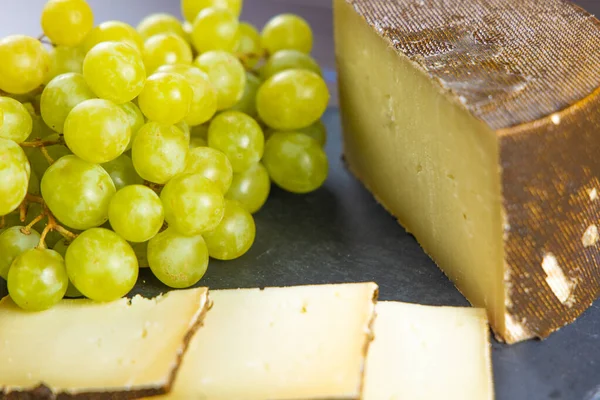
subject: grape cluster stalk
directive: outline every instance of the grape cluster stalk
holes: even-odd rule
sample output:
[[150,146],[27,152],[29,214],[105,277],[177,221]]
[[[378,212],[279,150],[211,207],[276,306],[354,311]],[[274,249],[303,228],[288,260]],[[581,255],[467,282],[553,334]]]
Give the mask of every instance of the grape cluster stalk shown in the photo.
[[233,260],[247,253],[257,236],[254,215],[266,204],[273,183],[288,192],[303,194],[318,190],[328,177],[328,159],[323,149],[328,135],[321,119],[330,97],[320,66],[310,55],[314,41],[311,27],[303,18],[292,14],[275,15],[261,30],[239,19],[243,0],[181,0],[183,20],[166,13],[149,14],[135,27],[117,19],[95,24],[93,10],[85,0],[48,0],[41,12],[41,36],[12,35],[0,39],[0,252],[0,278],[7,280],[9,294],[17,305],[29,311],[45,311],[65,297],[86,297],[95,301],[112,301],[128,294],[137,281],[140,268],[148,267],[161,282],[172,288],[186,288],[197,284],[207,271],[210,259]]

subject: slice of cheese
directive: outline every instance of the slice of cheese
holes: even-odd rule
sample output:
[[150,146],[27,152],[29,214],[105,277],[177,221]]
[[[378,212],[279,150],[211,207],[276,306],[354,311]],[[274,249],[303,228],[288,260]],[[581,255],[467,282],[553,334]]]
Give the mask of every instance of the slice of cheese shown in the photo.
[[17,307],[8,296],[0,301],[0,395],[16,396],[20,394],[25,398],[28,392],[43,398],[51,398],[55,395],[80,395],[96,398],[132,398],[164,393],[169,389],[189,340],[201,322],[208,308],[208,289],[201,288],[182,291],[175,291],[153,299],[145,299],[138,296],[109,303],[97,303],[87,300],[64,300],[50,310],[37,313],[26,312]]
[[485,310],[471,308],[435,307],[395,302],[379,302],[376,308],[377,316],[374,326],[375,338],[369,349],[365,375],[364,400],[494,400],[494,395],[488,325]]
[[474,306],[486,308],[491,325],[498,337],[510,343],[534,337],[544,337],[578,317],[600,293],[600,195],[600,22],[574,4],[560,0],[423,0],[335,0],[335,35],[344,139],[344,157],[350,169],[415,238]]
[[364,360],[372,336],[370,327],[374,314],[377,286],[372,283],[296,287],[210,291],[214,305],[207,317],[205,323],[192,340],[170,395],[164,397],[171,399],[236,400],[333,399],[359,399],[361,394]]

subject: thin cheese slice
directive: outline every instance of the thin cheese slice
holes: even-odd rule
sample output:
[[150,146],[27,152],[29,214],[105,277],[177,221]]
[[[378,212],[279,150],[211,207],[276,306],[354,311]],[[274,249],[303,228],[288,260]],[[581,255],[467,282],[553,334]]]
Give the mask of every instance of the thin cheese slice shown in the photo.
[[214,304],[203,326],[194,337],[168,399],[236,400],[333,399],[360,399],[365,355],[372,336],[370,328],[374,313],[377,286],[371,283],[278,288],[210,291]]
[[108,303],[97,303],[87,300],[64,300],[52,309],[37,313],[23,312],[6,296],[0,303],[0,393],[16,395],[20,392],[33,392],[48,398],[58,394],[75,395],[83,393],[93,395],[105,394],[107,398],[130,398],[165,393],[170,386],[190,338],[201,322],[208,308],[208,288],[200,288],[183,291],[175,291],[153,299],[145,299],[139,296]]
[[485,310],[472,308],[435,307],[393,302],[381,302],[377,304],[377,316],[374,329],[375,339],[370,348],[367,360],[364,399],[369,400],[492,400],[494,396],[490,354],[489,334]]

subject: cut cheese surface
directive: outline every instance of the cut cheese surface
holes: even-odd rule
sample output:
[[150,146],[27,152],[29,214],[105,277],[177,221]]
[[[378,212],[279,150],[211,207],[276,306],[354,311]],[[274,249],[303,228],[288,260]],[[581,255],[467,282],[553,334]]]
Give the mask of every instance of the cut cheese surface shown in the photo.
[[171,393],[164,398],[175,399],[231,400],[338,399],[359,399],[362,385],[364,360],[371,337],[370,327],[374,314],[377,286],[371,283],[256,289],[220,290],[210,292],[214,304],[204,324],[191,341],[189,350],[184,359]]
[[375,338],[369,349],[365,375],[364,400],[439,400],[494,400],[494,394],[489,337],[486,315],[483,309],[425,306],[395,302],[378,302],[376,309],[377,315],[374,327]]
[[97,303],[87,300],[64,300],[50,310],[37,313],[29,313],[20,309],[6,296],[0,303],[0,393],[28,392],[42,384],[54,394],[111,393],[116,398],[133,398],[135,394],[147,395],[164,392],[169,386],[192,333],[196,330],[208,308],[208,291],[205,287],[182,291],[174,291],[153,299],[145,299],[138,296],[109,303]]
[[335,35],[344,141],[344,157],[350,170],[419,242],[423,248],[474,306],[485,308],[497,338],[512,343],[535,337],[546,337],[580,315],[600,293],[599,200],[600,139],[600,22],[575,5],[560,0],[507,2],[499,0],[334,0]]

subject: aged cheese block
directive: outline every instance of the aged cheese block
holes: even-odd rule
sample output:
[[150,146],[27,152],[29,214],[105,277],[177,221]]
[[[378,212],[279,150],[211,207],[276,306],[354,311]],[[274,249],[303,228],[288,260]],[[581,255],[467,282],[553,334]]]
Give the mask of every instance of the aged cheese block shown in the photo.
[[48,311],[33,313],[22,311],[6,296],[0,303],[0,398],[17,399],[50,398],[130,399],[164,393],[168,391],[189,341],[208,309],[208,290],[203,288],[183,291],[175,291],[154,299],[144,299],[138,296],[109,303],[97,303],[87,300],[64,300]]
[[348,167],[415,238],[474,306],[485,307],[497,337],[511,343],[534,337],[545,337],[579,316],[599,294],[600,282],[598,231],[600,208],[600,22],[574,4],[560,0],[335,0],[335,34],[344,136],[344,152]]
[[364,361],[369,343],[372,339],[371,327],[378,287],[372,283],[296,287],[210,291],[214,306],[208,314],[204,325],[193,338],[171,392],[166,398],[183,400],[194,399],[212,400],[359,399],[361,395]]
[[394,302],[379,302],[376,307],[377,315],[374,326],[375,338],[369,349],[365,373],[364,400],[389,400],[393,399],[430,400],[494,400],[494,394],[489,337],[486,314],[484,309],[425,306]]

